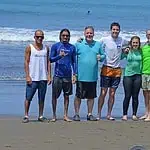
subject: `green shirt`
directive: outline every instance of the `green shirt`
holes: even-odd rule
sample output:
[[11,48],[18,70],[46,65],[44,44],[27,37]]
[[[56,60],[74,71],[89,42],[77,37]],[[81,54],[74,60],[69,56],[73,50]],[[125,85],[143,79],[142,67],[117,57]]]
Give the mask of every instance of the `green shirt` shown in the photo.
[[148,74],[149,76],[150,72],[150,45],[147,44],[143,46],[142,49],[142,61],[143,65],[142,72],[144,74]]
[[126,58],[127,62],[127,64],[124,71],[124,76],[131,76],[137,74],[141,74],[142,70],[142,59],[141,50],[130,50],[128,54],[124,54],[123,53],[122,58]]

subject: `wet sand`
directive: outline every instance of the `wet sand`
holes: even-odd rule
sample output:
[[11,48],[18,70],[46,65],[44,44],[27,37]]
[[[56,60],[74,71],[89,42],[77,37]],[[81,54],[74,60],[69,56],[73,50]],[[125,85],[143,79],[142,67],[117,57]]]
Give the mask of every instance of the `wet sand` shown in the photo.
[[46,122],[42,123],[36,121],[36,118],[32,118],[30,122],[24,125],[21,121],[22,118],[15,117],[1,116],[0,119],[0,150],[127,150],[134,145],[142,145],[149,150],[150,148],[150,123],[141,121],[133,122],[135,121],[130,120],[126,122],[122,121],[109,121],[103,120],[96,122],[89,122],[85,121],[77,122],[72,122],[70,123],[59,120],[54,123],[50,122],[50,123]]

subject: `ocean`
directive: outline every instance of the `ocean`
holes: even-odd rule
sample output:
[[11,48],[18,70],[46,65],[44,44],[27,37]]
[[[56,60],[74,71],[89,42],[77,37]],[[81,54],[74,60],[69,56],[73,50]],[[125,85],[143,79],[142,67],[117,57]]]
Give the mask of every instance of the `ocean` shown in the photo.
[[[56,1],[48,0],[37,0],[33,1],[27,0],[22,1],[18,0],[1,0],[0,3],[0,71],[0,86],[2,90],[0,90],[1,97],[0,106],[4,109],[0,109],[0,114],[9,114],[22,115],[24,112],[23,106],[25,85],[24,76],[24,55],[25,47],[34,40],[33,37],[35,29],[42,29],[45,34],[45,43],[50,46],[55,42],[59,41],[59,32],[62,28],[66,28],[70,29],[71,33],[71,40],[70,42],[74,44],[79,37],[83,37],[83,31],[85,26],[92,25],[95,29],[95,40],[99,40],[101,37],[109,35],[110,24],[115,21],[120,23],[121,27],[121,31],[120,35],[125,39],[129,40],[131,36],[136,35],[140,36],[141,41],[145,41],[145,30],[149,28],[150,22],[149,16],[150,14],[150,1],[148,0],[143,1],[135,0],[130,1],[130,0],[123,1],[123,0],[118,1],[114,0],[103,0],[99,1],[95,0],[90,1],[82,0],[54,0]],[[122,109],[123,93],[122,84],[120,84],[120,88],[118,90],[118,94],[121,93],[122,95],[121,100],[117,100],[116,104],[114,109],[115,115],[120,116]],[[17,90],[22,89],[19,99],[18,98],[17,93],[12,95],[13,97],[12,99],[9,94],[11,92],[11,86]],[[141,93],[141,103],[142,109],[138,112],[142,114],[144,110],[143,98]],[[46,114],[49,115],[50,95],[48,99],[48,104]],[[31,114],[36,114],[38,110],[36,108],[37,106],[31,108],[34,112],[31,111]],[[73,113],[73,97],[71,97],[71,107],[70,113]],[[94,112],[96,113],[97,105],[95,102]],[[51,93],[50,86],[47,95]],[[63,108],[59,106],[60,113]],[[9,107],[15,105],[15,109],[11,107]],[[81,111],[83,115],[85,111]],[[9,88],[9,84],[11,85]],[[9,89],[10,91],[6,90]]]

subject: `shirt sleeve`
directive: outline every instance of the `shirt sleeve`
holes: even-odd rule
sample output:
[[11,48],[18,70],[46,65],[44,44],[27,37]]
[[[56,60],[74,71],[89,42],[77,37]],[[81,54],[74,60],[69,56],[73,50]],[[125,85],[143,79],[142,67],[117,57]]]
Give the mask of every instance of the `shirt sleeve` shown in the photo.
[[102,44],[100,42],[100,47],[99,51],[101,59],[100,60],[102,63],[106,57],[106,55],[103,48],[102,49]]
[[56,62],[60,59],[63,58],[58,54],[57,53],[57,48],[55,43],[53,46],[52,44],[51,50],[49,55],[49,59],[51,63]]
[[77,47],[73,46],[72,59],[72,66],[73,74],[77,74],[77,69],[76,56],[76,48]]

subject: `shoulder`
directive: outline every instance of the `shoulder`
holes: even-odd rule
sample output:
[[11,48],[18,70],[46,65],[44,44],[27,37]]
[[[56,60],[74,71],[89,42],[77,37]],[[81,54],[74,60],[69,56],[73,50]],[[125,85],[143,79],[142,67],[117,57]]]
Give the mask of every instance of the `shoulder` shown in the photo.
[[73,49],[75,49],[75,46],[73,44],[69,43],[68,42],[69,47]]
[[75,47],[78,48],[84,45],[85,45],[83,41],[81,42],[77,42],[75,43]]
[[58,42],[54,44],[51,46],[51,49],[57,49],[60,45],[62,43]]
[[118,37],[119,40],[122,41],[123,45],[125,45],[129,44],[129,41],[126,39],[122,37]]
[[32,44],[28,44],[30,45],[27,45],[25,50],[26,52],[30,52],[31,50],[31,48]]
[[100,43],[103,43],[111,39],[111,37],[109,36],[105,37],[103,37],[100,39]]
[[101,47],[102,43],[100,41],[96,41],[94,40],[96,46],[97,46]]

